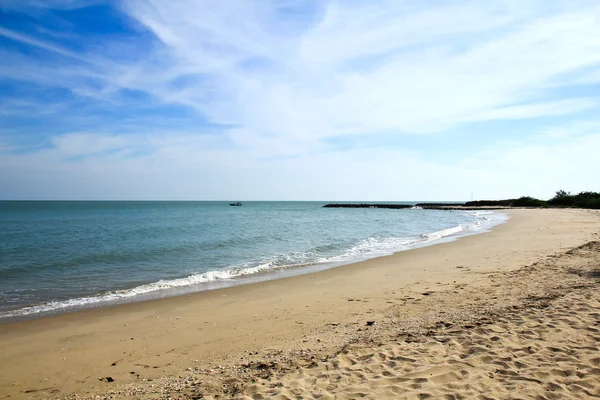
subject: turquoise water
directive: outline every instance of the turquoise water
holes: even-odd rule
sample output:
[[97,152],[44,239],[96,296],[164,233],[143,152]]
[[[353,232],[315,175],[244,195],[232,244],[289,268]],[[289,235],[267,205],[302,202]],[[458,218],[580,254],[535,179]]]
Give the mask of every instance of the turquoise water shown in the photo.
[[321,202],[245,202],[242,207],[232,207],[225,202],[20,202],[0,201],[0,320],[39,315],[119,302],[139,300],[232,285],[345,264],[482,231],[503,221],[503,216],[493,213],[458,211],[366,209],[324,209]]

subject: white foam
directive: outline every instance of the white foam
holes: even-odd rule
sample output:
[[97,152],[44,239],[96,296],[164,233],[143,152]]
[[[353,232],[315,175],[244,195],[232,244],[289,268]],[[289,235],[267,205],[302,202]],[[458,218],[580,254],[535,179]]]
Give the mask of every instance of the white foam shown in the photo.
[[254,265],[250,264],[235,266],[226,270],[215,270],[170,280],[163,280],[129,289],[118,290],[94,296],[51,302],[10,311],[0,312],[0,319],[17,317],[54,312],[60,310],[77,309],[102,304],[126,301],[135,297],[152,293],[214,282],[220,282],[286,268],[294,268],[311,265],[348,263],[390,254],[454,236],[457,237],[461,234],[475,233],[497,224],[505,221],[508,217],[504,214],[482,211],[468,212],[476,218],[476,222],[466,226],[460,225],[424,234],[419,237],[370,237],[362,240],[343,253],[335,256],[315,258],[313,252],[278,255],[270,259]]
[[388,237],[384,238],[378,237],[369,237],[369,238],[362,240],[343,253],[335,256],[318,258],[318,262],[323,263],[357,261],[368,258],[373,258],[378,256],[390,254],[407,248],[415,240],[410,238],[400,238]]
[[442,238],[448,236],[458,233],[464,230],[463,226],[459,225],[458,226],[452,227],[429,233],[422,234],[421,237],[429,241],[437,240]]
[[113,291],[99,295],[59,301],[50,302],[43,304],[0,313],[0,318],[6,318],[51,312],[62,309],[79,308],[104,303],[118,302],[120,300],[126,300],[138,296],[154,292],[161,291],[212,282],[229,280],[236,277],[250,275],[271,269],[268,264],[262,264],[254,267],[209,271],[204,273],[191,275],[187,277],[169,280],[163,280],[129,289],[119,290]]

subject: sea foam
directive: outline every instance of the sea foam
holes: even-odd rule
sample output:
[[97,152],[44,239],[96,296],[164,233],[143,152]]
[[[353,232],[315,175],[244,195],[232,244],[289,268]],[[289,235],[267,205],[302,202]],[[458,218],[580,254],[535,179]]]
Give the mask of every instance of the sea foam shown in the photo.
[[258,261],[242,263],[218,270],[205,271],[174,279],[166,279],[126,289],[114,290],[94,295],[58,301],[51,301],[17,309],[0,312],[0,319],[13,318],[52,313],[116,303],[130,302],[139,299],[162,297],[180,293],[182,288],[188,291],[198,291],[212,289],[215,283],[219,283],[219,288],[239,284],[242,279],[251,282],[254,277],[261,276],[261,279],[272,279],[269,273],[293,269],[301,272],[304,267],[315,267],[313,266],[331,267],[368,259],[434,243],[484,231],[506,219],[504,215],[492,212],[468,211],[467,214],[472,216],[470,223],[451,226],[414,236],[400,237],[381,235],[375,235],[344,245],[329,244],[317,246],[305,251],[276,254]]

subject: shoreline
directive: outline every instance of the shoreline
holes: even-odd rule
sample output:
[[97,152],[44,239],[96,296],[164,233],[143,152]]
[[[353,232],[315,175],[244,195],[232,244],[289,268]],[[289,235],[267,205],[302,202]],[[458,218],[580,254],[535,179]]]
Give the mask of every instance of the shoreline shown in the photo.
[[[459,225],[438,231],[426,232],[411,240],[407,239],[404,248],[369,255],[353,259],[283,267],[233,276],[229,278],[218,278],[204,282],[182,284],[164,288],[147,288],[158,285],[163,281],[149,282],[138,286],[82,297],[58,301],[53,301],[31,306],[0,311],[0,325],[38,319],[87,310],[162,299],[250,284],[309,274],[362,262],[397,253],[461,239],[468,236],[484,233],[507,221],[508,217],[497,210],[478,209],[475,211],[490,212],[491,218],[484,217],[485,222],[478,220],[467,226]],[[204,275],[210,273],[227,273],[229,269],[210,271],[164,281],[167,286],[177,281],[188,281],[195,276]],[[453,232],[455,228],[460,228],[458,232]]]
[[[600,238],[600,213],[584,210],[509,210],[510,220],[488,232],[464,237],[454,241],[402,252],[315,273],[162,299],[119,305],[0,325],[0,387],[5,395],[33,398],[59,397],[73,393],[88,396],[131,385],[149,386],[148,379],[154,381],[188,372],[218,370],[217,366],[232,366],[267,360],[281,360],[293,352],[302,352],[318,359],[332,354],[355,340],[361,341],[383,331],[391,308],[401,309],[401,321],[405,326],[432,318],[431,313],[453,314],[452,302],[442,301],[443,296],[464,304],[461,291],[489,287],[488,275],[508,273]],[[482,303],[481,294],[467,299],[475,306]],[[364,327],[367,321],[376,321],[371,328]]]

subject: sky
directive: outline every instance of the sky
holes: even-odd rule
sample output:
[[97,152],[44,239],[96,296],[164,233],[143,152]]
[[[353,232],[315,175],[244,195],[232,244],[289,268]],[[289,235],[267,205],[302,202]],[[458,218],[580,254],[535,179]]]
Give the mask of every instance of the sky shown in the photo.
[[532,196],[547,199],[558,191],[600,191],[600,5],[597,0],[499,0],[495,1],[329,0],[0,0],[0,199],[99,200],[189,200],[454,201]]

